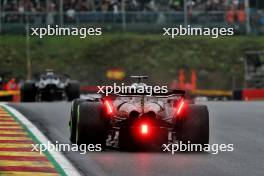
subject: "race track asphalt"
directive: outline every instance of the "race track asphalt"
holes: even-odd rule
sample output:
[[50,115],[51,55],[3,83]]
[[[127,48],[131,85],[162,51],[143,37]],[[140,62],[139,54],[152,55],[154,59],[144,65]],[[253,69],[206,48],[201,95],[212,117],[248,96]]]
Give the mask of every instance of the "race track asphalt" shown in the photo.
[[[230,152],[221,152],[215,155],[208,153],[176,153],[174,156],[169,153],[159,152],[136,152],[132,153],[116,151],[92,152],[82,155],[77,152],[65,152],[64,154],[83,175],[114,176],[169,176],[171,175],[182,176],[264,176],[264,102],[205,102],[204,104],[208,105],[210,116],[210,143],[223,144],[234,143],[234,151]],[[69,132],[68,123],[70,112],[70,103],[62,102],[56,102],[54,103],[32,103],[10,104],[18,110],[30,120],[34,124],[53,142],[57,141],[60,143],[69,143]]]

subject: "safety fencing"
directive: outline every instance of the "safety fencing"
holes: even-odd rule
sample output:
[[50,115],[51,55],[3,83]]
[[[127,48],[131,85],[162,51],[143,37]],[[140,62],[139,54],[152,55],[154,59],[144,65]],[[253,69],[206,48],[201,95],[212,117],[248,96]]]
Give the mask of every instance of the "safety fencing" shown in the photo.
[[[228,21],[226,11],[194,11],[190,14],[186,15],[183,11],[161,12],[117,12],[119,13],[111,12],[75,12],[70,15],[65,12],[62,14],[58,12],[26,12],[22,13],[16,12],[2,12],[0,19],[0,33],[25,33],[25,29],[27,25],[34,27],[41,27],[49,25],[72,26],[78,27],[89,26],[100,26],[106,31],[125,31],[132,32],[130,31],[143,32],[158,32],[162,31],[162,27],[173,27],[177,25],[189,25],[203,27],[234,27],[238,33],[245,33],[246,25],[246,21],[243,22],[234,20],[231,25]],[[264,26],[261,20],[264,16],[256,19],[256,12],[252,12],[250,19],[251,32],[256,33],[262,33]]]
[[242,100],[246,101],[259,100],[264,100],[264,89],[246,89],[242,90],[237,90],[233,91],[233,94],[234,100]]

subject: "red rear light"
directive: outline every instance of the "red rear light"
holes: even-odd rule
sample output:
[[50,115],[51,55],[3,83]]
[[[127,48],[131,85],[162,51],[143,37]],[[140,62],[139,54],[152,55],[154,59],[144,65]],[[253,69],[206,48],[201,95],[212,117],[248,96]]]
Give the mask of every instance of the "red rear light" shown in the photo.
[[145,140],[149,140],[153,138],[153,132],[155,132],[151,129],[153,129],[153,123],[148,119],[140,119],[138,120],[137,120],[132,124],[131,129],[132,134],[135,139],[139,140],[144,140],[142,141],[140,142],[146,142]]
[[149,130],[149,128],[147,124],[142,124],[141,127],[141,134],[145,135],[148,134]]
[[175,108],[174,114],[172,114],[176,117],[180,117],[178,116],[182,115],[183,110],[185,106],[185,104],[184,99],[181,99],[181,101],[180,99],[174,108]]
[[109,100],[105,100],[104,102],[106,107],[106,111],[108,115],[112,115],[114,111],[113,105],[112,104]]
[[177,112],[177,115],[180,115],[184,106],[185,102],[184,104],[184,100],[181,100],[178,106],[177,110],[176,114]]

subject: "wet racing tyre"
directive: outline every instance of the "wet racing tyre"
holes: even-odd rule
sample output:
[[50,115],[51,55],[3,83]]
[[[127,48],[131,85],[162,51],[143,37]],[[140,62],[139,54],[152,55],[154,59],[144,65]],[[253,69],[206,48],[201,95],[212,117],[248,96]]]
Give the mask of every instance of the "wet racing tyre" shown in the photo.
[[209,113],[207,107],[203,105],[188,105],[188,108],[186,108],[186,113],[182,120],[181,125],[181,126],[178,138],[179,140],[186,144],[189,142],[191,144],[200,144],[204,146],[204,145],[209,143]]
[[21,102],[35,102],[36,100],[37,89],[34,82],[30,81],[26,81],[22,86],[20,92],[21,90]]
[[83,99],[75,99],[72,103],[71,109],[70,122],[69,120],[70,134],[70,139],[71,143],[75,144],[76,142],[76,127],[77,123],[78,107],[80,104],[81,103],[87,101]]
[[98,101],[94,101],[92,102],[83,102],[79,104],[77,112],[78,112],[77,120],[76,137],[76,142],[78,145],[85,144],[100,144],[103,149],[105,147],[107,132],[107,121],[103,114],[103,109],[102,102]]
[[80,85],[78,81],[70,81],[68,84],[67,88],[66,86],[66,94],[69,102],[70,101],[71,101],[80,97]]

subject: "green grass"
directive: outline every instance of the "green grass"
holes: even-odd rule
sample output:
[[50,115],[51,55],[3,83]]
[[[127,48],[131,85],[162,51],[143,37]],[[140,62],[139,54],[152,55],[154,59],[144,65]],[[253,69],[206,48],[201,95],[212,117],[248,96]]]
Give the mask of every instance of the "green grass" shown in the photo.
[[[201,88],[207,88],[228,89],[232,88],[232,80],[235,79],[237,86],[243,86],[243,61],[244,51],[251,50],[264,49],[264,37],[257,37],[253,36],[243,37],[240,36],[215,39],[204,37],[180,37],[176,39],[172,39],[164,38],[159,35],[121,34],[105,34],[104,36],[98,37],[92,37],[84,39],[80,39],[76,37],[49,37],[42,39],[30,38],[30,55],[33,65],[33,72],[36,74],[41,72],[47,68],[52,68],[61,73],[67,73],[87,84],[102,84],[106,83],[105,73],[107,69],[114,67],[120,67],[126,70],[127,75],[136,74],[147,74],[151,76],[150,82],[157,84],[165,84],[177,78],[179,69],[184,68],[187,70],[196,69],[198,74],[198,86]],[[15,36],[0,36],[0,73],[7,73],[18,78],[25,78],[26,72],[26,37],[17,35]]]

